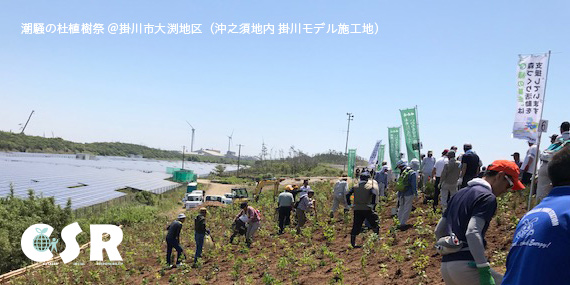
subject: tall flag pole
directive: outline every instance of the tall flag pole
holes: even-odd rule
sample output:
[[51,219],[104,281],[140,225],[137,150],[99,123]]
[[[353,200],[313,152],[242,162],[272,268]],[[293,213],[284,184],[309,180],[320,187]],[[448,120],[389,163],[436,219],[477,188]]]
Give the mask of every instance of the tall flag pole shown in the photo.
[[408,109],[400,110],[402,121],[408,157],[408,161],[414,158],[420,160],[420,146],[418,126],[417,119],[417,107]]
[[384,162],[385,150],[385,144],[381,144],[379,149],[378,156],[378,163],[377,170],[380,170],[382,166],[381,164]]
[[369,170],[370,169],[375,169],[375,165],[377,165],[378,161],[377,157],[378,157],[379,150],[381,142],[381,140],[380,140],[376,142],[370,157],[368,163]]
[[349,149],[348,152],[348,171],[347,169],[349,178],[354,178],[354,173],[356,158],[356,149]]
[[513,128],[513,137],[518,139],[533,140],[537,140],[537,156],[534,160],[534,169],[531,182],[531,189],[529,193],[528,209],[530,211],[532,195],[536,188],[535,183],[535,178],[537,170],[538,156],[542,132],[539,127],[541,125],[544,103],[547,79],[551,50],[548,53],[535,55],[519,55],[519,59],[517,71],[517,108]]
[[400,127],[395,127],[391,128],[388,128],[389,146],[389,153],[390,157],[391,167],[394,172],[398,171],[397,170],[396,164],[400,159]]

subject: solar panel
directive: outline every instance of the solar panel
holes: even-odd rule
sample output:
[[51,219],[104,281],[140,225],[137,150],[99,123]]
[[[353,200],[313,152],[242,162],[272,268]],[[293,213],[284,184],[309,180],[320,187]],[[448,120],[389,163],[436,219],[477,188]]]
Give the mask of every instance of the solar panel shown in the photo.
[[[172,176],[165,173],[166,167],[179,167],[179,162],[160,161],[147,159],[133,159],[118,157],[100,157],[96,160],[81,160],[75,159],[75,155],[24,153],[0,153],[0,196],[5,196],[9,194],[11,182],[13,186],[16,197],[27,198],[29,189],[33,189],[37,196],[54,197],[56,203],[64,207],[70,197],[73,209],[89,206],[114,199],[126,195],[115,190],[130,188],[159,194],[178,187],[182,184],[164,180]],[[192,170],[200,177],[207,175],[214,169],[217,164],[189,162],[185,164],[185,168]],[[236,166],[226,166],[227,170],[235,170]]]

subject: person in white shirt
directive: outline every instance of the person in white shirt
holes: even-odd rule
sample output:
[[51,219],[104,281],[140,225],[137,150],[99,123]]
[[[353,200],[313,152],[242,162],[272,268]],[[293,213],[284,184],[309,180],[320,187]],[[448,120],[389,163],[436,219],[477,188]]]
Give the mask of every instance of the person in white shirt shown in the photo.
[[442,157],[439,158],[436,162],[432,171],[431,176],[436,178],[435,179],[433,203],[433,211],[435,212],[438,205],[440,192],[440,188],[439,186],[441,178],[441,175],[443,171],[445,164],[447,164],[449,160],[447,156],[447,154],[449,150],[445,149],[442,153]]
[[305,179],[302,186],[299,189],[301,196],[305,194],[308,194],[309,190],[311,190],[311,187],[307,184],[309,184],[309,180],[307,179]]
[[344,209],[344,213],[345,215],[349,212],[349,208],[345,197],[348,192],[348,185],[347,180],[349,179],[345,176],[343,176],[336,182],[333,188],[333,202],[332,209],[330,213],[330,219],[334,218],[334,214],[337,210],[339,207],[339,205],[342,205]]
[[279,234],[283,234],[285,226],[290,225],[290,214],[293,208],[294,202],[294,198],[292,193],[291,193],[293,189],[292,185],[287,185],[284,191],[278,195],[278,216]]
[[529,139],[528,142],[529,148],[526,154],[526,156],[523,163],[521,167],[522,177],[521,182],[526,185],[530,184],[531,183],[531,179],[534,172],[536,163],[535,163],[537,156],[538,148],[537,150],[537,145],[535,145],[536,141],[535,139]]
[[433,157],[433,151],[429,150],[426,157],[422,160],[422,167],[421,171],[422,175],[422,188],[424,188],[425,190],[426,184],[432,177],[432,172],[435,165],[436,161],[435,157]]

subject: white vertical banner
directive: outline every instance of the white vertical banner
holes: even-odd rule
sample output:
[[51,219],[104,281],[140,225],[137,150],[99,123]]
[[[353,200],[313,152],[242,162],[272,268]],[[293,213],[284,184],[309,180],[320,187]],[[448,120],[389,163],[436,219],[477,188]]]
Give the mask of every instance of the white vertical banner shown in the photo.
[[548,68],[548,52],[547,54],[531,55],[519,55],[519,59],[517,71],[517,103],[515,119],[513,127],[513,137],[520,139],[538,139],[539,125],[542,115]]
[[375,145],[371,155],[369,159],[369,163],[368,168],[371,169],[375,169],[378,153],[381,142],[381,140],[378,140]]

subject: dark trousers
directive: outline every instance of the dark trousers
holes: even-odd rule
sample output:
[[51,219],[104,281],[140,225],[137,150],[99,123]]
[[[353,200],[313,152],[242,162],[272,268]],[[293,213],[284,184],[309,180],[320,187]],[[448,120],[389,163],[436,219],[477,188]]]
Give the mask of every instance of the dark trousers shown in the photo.
[[468,182],[477,177],[475,176],[469,176],[465,175],[462,181],[461,187],[458,189],[460,189],[464,188],[468,186]]
[[194,262],[196,263],[199,257],[200,258],[202,256],[203,246],[204,244],[205,234],[197,233],[195,233],[196,253],[195,251]]
[[365,220],[369,223],[374,232],[378,234],[379,233],[378,218],[377,214],[374,211],[370,210],[354,210],[353,226],[352,227],[351,235],[358,235],[361,231],[362,229],[362,225]]
[[173,248],[176,249],[177,253],[177,258],[176,263],[178,264],[180,261],[180,257],[183,251],[178,241],[176,240],[171,240],[167,239],[167,247],[166,260],[168,265],[171,265],[171,260],[172,250]]
[[439,184],[440,182],[441,177],[436,177],[435,182],[434,189],[433,206],[434,211],[437,207],[439,202],[440,190]]
[[526,185],[530,184],[532,179],[532,173],[526,172],[524,172],[522,176],[521,182]]
[[290,224],[290,219],[291,207],[279,207],[278,209],[279,215],[278,219],[279,223],[279,231],[281,234],[284,230],[284,227]]

